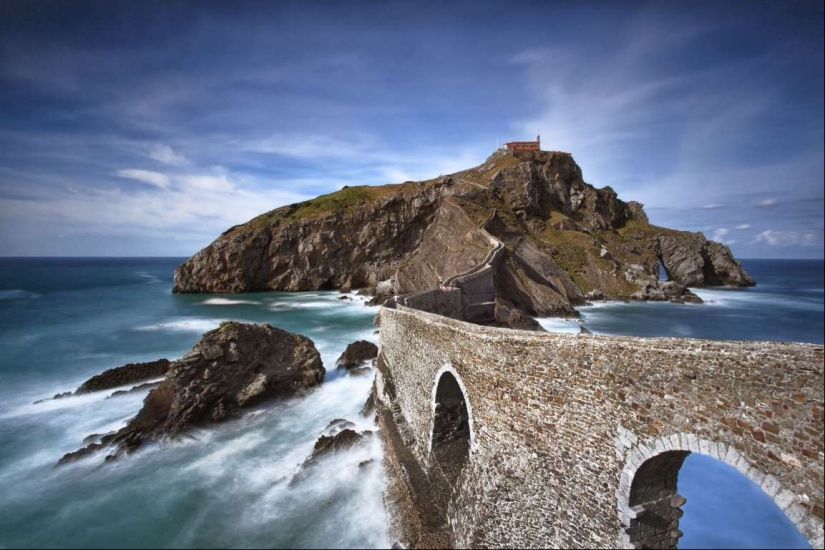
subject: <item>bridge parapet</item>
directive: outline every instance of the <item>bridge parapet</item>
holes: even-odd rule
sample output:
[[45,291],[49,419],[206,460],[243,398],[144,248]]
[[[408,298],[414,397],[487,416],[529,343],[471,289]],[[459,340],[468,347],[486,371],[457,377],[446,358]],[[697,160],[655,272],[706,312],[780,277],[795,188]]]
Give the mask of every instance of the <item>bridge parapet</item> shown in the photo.
[[[382,368],[393,380],[393,395],[378,395],[379,402],[398,411],[410,435],[408,446],[425,472],[430,467],[435,399],[434,387],[445,367],[455,374],[471,412],[469,459],[460,473],[446,513],[457,546],[586,547],[676,547],[681,500],[675,490],[678,467],[688,452],[700,452],[730,463],[762,486],[815,547],[823,547],[823,347],[811,345],[762,342],[727,342],[664,338],[638,338],[567,335],[518,331],[473,325],[400,306],[380,311]],[[377,388],[385,376],[378,372]]]

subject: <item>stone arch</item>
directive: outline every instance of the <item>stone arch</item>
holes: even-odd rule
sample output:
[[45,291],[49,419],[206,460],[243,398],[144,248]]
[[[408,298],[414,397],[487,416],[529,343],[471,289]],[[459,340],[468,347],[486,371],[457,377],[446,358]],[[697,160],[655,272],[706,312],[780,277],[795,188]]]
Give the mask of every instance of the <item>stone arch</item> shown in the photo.
[[439,386],[445,374],[451,375],[461,393],[461,397],[466,408],[467,420],[467,424],[469,435],[469,450],[471,454],[475,448],[476,444],[473,417],[473,411],[472,406],[467,389],[460,375],[450,362],[446,362],[438,371],[435,376],[431,394],[431,409],[430,436],[428,446],[428,452],[432,455],[436,424],[435,426],[436,411],[438,403],[438,394]]
[[677,491],[678,473],[685,459],[693,452],[709,456],[732,466],[763,489],[809,541],[813,548],[823,548],[822,524],[811,517],[801,504],[805,498],[781,486],[780,482],[774,475],[766,475],[755,467],[732,446],[700,438],[692,434],[681,433],[656,439],[645,444],[638,444],[628,451],[621,475],[618,493],[618,513],[621,524],[620,545],[624,548],[676,548],[678,540],[682,533],[677,526],[682,515],[681,506],[687,501]]
[[432,391],[431,404],[432,411],[429,444],[429,465],[432,474],[443,482],[447,490],[442,492],[445,502],[449,501],[456,486],[460,475],[469,461],[475,438],[473,429],[472,410],[466,388],[459,374],[451,364],[447,363],[437,373]]

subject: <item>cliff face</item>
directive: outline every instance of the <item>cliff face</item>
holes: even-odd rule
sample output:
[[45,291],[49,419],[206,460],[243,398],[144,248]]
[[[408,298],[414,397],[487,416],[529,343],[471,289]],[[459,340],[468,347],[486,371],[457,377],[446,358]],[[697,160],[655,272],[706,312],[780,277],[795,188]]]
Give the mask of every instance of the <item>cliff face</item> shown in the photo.
[[[434,289],[446,280],[479,264],[498,242],[505,248],[496,263],[493,281],[495,300],[531,315],[576,314],[572,306],[600,296],[640,299],[678,299],[691,294],[682,287],[712,285],[747,286],[755,284],[724,245],[707,240],[702,234],[670,230],[649,224],[641,203],[621,201],[610,187],[598,189],[584,182],[580,168],[567,152],[496,152],[480,167],[432,180],[379,187],[356,187],[272,211],[231,229],[176,269],[174,293],[280,291],[367,287],[380,294],[409,294]],[[660,293],[658,278],[661,263],[673,284]]]

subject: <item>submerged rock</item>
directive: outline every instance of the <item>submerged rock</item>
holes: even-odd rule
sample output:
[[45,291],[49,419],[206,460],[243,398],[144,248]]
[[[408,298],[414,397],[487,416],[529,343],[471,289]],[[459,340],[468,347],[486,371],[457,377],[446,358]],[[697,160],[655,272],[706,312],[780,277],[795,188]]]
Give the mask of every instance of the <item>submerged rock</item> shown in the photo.
[[91,443],[86,446],[76,451],[65,454],[58,462],[55,466],[60,466],[92,455],[108,446],[106,443]]
[[[72,392],[63,392],[61,393],[56,394],[50,399],[54,400],[58,400],[67,398],[72,396],[75,394]],[[32,403],[36,405],[39,404],[44,403],[49,400],[47,399],[40,399],[42,400],[37,400]]]
[[307,461],[312,462],[323,456],[350,449],[364,442],[374,434],[370,431],[358,432],[350,428],[345,428],[333,435],[323,435],[319,437],[315,444],[312,452]]
[[338,368],[353,369],[362,366],[365,362],[373,360],[377,357],[378,351],[378,347],[373,343],[365,340],[361,340],[349,344],[337,361]]
[[139,392],[156,388],[161,384],[161,380],[156,382],[150,382],[142,384],[135,386],[128,390],[122,390],[116,391],[107,397],[108,400],[112,398]]
[[324,435],[333,436],[345,429],[350,429],[355,427],[354,423],[345,419],[335,419],[329,423],[324,431]]
[[222,421],[240,413],[241,409],[249,407],[269,398],[289,396],[322,383],[325,371],[319,354],[310,338],[284,331],[266,324],[258,325],[228,322],[205,334],[189,353],[172,364],[165,380],[147,395],[141,410],[122,430],[102,438],[100,443],[65,456],[60,463],[82,457],[107,445],[117,445],[117,452],[126,452],[136,449],[146,440],[161,441],[178,437],[192,427]]
[[352,369],[347,369],[347,374],[350,376],[367,376],[371,374],[373,370],[370,366],[364,365],[365,366],[356,367]]
[[374,414],[375,410],[375,385],[373,384],[369,395],[362,408],[360,412],[361,416],[368,417]]
[[85,382],[76,390],[76,394],[81,394],[100,391],[165,376],[172,363],[167,359],[163,358],[155,361],[142,363],[132,363],[107,370],[102,373],[91,378]]
[[669,301],[679,303],[689,302],[694,303],[702,303],[701,298],[693,293],[685,287],[673,281],[663,282],[650,280],[645,282],[641,289],[632,295],[630,299],[642,301]]
[[352,449],[371,440],[375,432],[369,431],[358,432],[348,427],[330,435],[322,434],[317,440],[310,455],[301,466],[299,470],[292,478],[290,485],[293,485],[305,479],[309,472],[318,465],[320,459],[327,456]]

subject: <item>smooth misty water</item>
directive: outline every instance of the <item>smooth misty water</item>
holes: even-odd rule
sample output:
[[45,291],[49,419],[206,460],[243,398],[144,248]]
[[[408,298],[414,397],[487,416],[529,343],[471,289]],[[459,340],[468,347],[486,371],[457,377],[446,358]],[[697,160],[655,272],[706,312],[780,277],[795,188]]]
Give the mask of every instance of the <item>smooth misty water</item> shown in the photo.
[[[381,455],[379,444],[335,457],[301,485],[291,489],[285,482],[309,452],[316,438],[331,419],[342,417],[358,422],[363,429],[375,427],[358,415],[372,380],[339,376],[330,368],[324,384],[307,397],[272,403],[225,425],[194,433],[195,439],[161,447],[154,446],[104,467],[98,457],[56,470],[51,467],[66,452],[77,449],[88,434],[112,431],[137,412],[146,393],[106,399],[108,392],[32,405],[33,401],[75,388],[91,375],[128,362],[181,357],[203,333],[227,319],[270,323],[313,338],[329,368],[348,343],[361,338],[376,340],[372,319],[376,310],[357,302],[340,302],[336,292],[179,296],[170,294],[172,270],[182,259],[76,259],[0,260],[0,524],[0,547],[26,546],[97,547],[378,547],[387,545],[382,497],[383,473],[380,467],[358,469],[358,462]],[[585,325],[596,333],[809,341],[823,343],[823,262],[749,262],[745,264],[761,285],[744,291],[699,291],[707,305],[613,304],[584,309]],[[740,546],[806,547],[807,543],[758,487],[717,461],[691,455],[680,476],[680,492],[687,496],[681,547]],[[547,328],[578,332],[578,323],[545,319]]]
[[[332,419],[347,418],[373,430],[374,424],[358,414],[372,384],[369,377],[340,377],[331,366],[350,341],[376,338],[372,321],[376,309],[364,307],[363,302],[340,302],[338,293],[266,294],[219,296],[177,296],[170,293],[172,271],[181,259],[110,259],[102,260],[2,260],[0,310],[0,478],[0,546],[123,547],[386,547],[380,459],[370,468],[358,468],[359,461],[381,458],[380,444],[335,457],[303,483],[291,489],[286,482],[309,453],[318,435]],[[270,323],[313,338],[329,371],[323,385],[307,397],[282,401],[247,414],[240,420],[194,434],[195,439],[164,447],[155,447],[102,467],[100,457],[55,470],[51,467],[62,454],[78,448],[86,435],[114,430],[138,411],[145,393],[105,400],[109,392],[33,405],[33,401],[75,388],[86,378],[111,366],[163,357],[176,358],[187,352],[203,333],[227,319]]]

